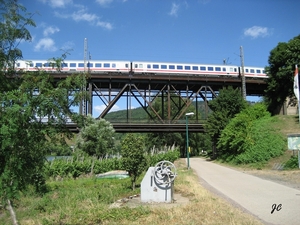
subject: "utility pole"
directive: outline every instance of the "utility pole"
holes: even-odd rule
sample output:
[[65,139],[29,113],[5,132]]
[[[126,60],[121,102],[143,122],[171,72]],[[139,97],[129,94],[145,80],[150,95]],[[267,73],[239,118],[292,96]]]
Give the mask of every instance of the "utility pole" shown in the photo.
[[246,84],[244,70],[244,59],[243,48],[244,47],[240,46],[240,50],[241,66],[241,71],[242,87],[242,95],[244,99],[245,101],[246,99]]
[[[87,70],[87,54],[88,50],[87,39],[86,37],[84,40],[84,73],[83,80],[82,91],[84,94],[86,90],[85,77]],[[84,96],[82,99],[82,115],[86,116],[86,99]]]

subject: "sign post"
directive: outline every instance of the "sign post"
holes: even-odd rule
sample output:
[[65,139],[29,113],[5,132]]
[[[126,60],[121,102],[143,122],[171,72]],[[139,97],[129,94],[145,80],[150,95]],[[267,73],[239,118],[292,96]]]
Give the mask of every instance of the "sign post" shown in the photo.
[[296,150],[298,153],[298,166],[300,169],[300,134],[288,134],[288,149],[291,150]]

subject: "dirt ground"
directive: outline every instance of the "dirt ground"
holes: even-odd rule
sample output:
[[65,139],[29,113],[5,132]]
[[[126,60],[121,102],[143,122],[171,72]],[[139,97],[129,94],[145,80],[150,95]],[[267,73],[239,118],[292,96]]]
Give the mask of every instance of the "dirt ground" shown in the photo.
[[286,170],[287,171],[281,170],[283,171],[277,170],[243,170],[243,172],[249,174],[259,177],[263,179],[272,181],[286,186],[300,190],[300,170],[290,170],[292,171]]
[[140,195],[132,196],[127,197],[129,198],[125,198],[121,199],[110,205],[110,208],[116,208],[126,206],[132,208],[140,206],[159,207],[170,208],[183,205],[189,203],[189,199],[187,197],[183,197],[181,194],[175,193],[174,194],[174,201],[173,201],[169,203],[160,202],[162,203],[152,202],[141,202],[141,200]]

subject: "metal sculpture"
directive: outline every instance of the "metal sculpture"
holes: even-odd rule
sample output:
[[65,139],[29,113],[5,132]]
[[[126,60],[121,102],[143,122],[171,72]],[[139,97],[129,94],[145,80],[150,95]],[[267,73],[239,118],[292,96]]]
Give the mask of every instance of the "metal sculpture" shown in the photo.
[[174,164],[168,161],[161,161],[154,166],[156,167],[149,167],[147,172],[142,181],[141,186],[141,202],[165,202],[169,203],[173,201],[174,181],[177,175],[176,168]]
[[177,174],[175,165],[172,163],[168,161],[162,161],[158,163],[157,163],[153,170],[154,172],[154,178],[158,185],[169,185],[174,181]]

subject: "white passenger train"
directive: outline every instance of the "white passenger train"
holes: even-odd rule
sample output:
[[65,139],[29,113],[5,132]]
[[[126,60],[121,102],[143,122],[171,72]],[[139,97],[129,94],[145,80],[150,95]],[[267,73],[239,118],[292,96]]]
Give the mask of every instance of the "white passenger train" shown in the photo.
[[[198,64],[180,63],[147,62],[133,61],[124,61],[102,60],[90,60],[84,65],[84,60],[65,60],[61,67],[61,72],[83,72],[85,69],[92,73],[106,73],[111,72],[128,73],[132,72],[141,74],[170,75],[178,75],[180,74],[206,76],[239,76],[240,72],[239,66],[229,65]],[[24,60],[22,61],[18,61],[16,66],[19,70],[30,71],[35,71],[39,69],[56,72],[56,70],[51,62],[46,60]],[[264,68],[258,67],[249,67],[245,66],[244,71],[245,77],[260,78],[267,78]]]

